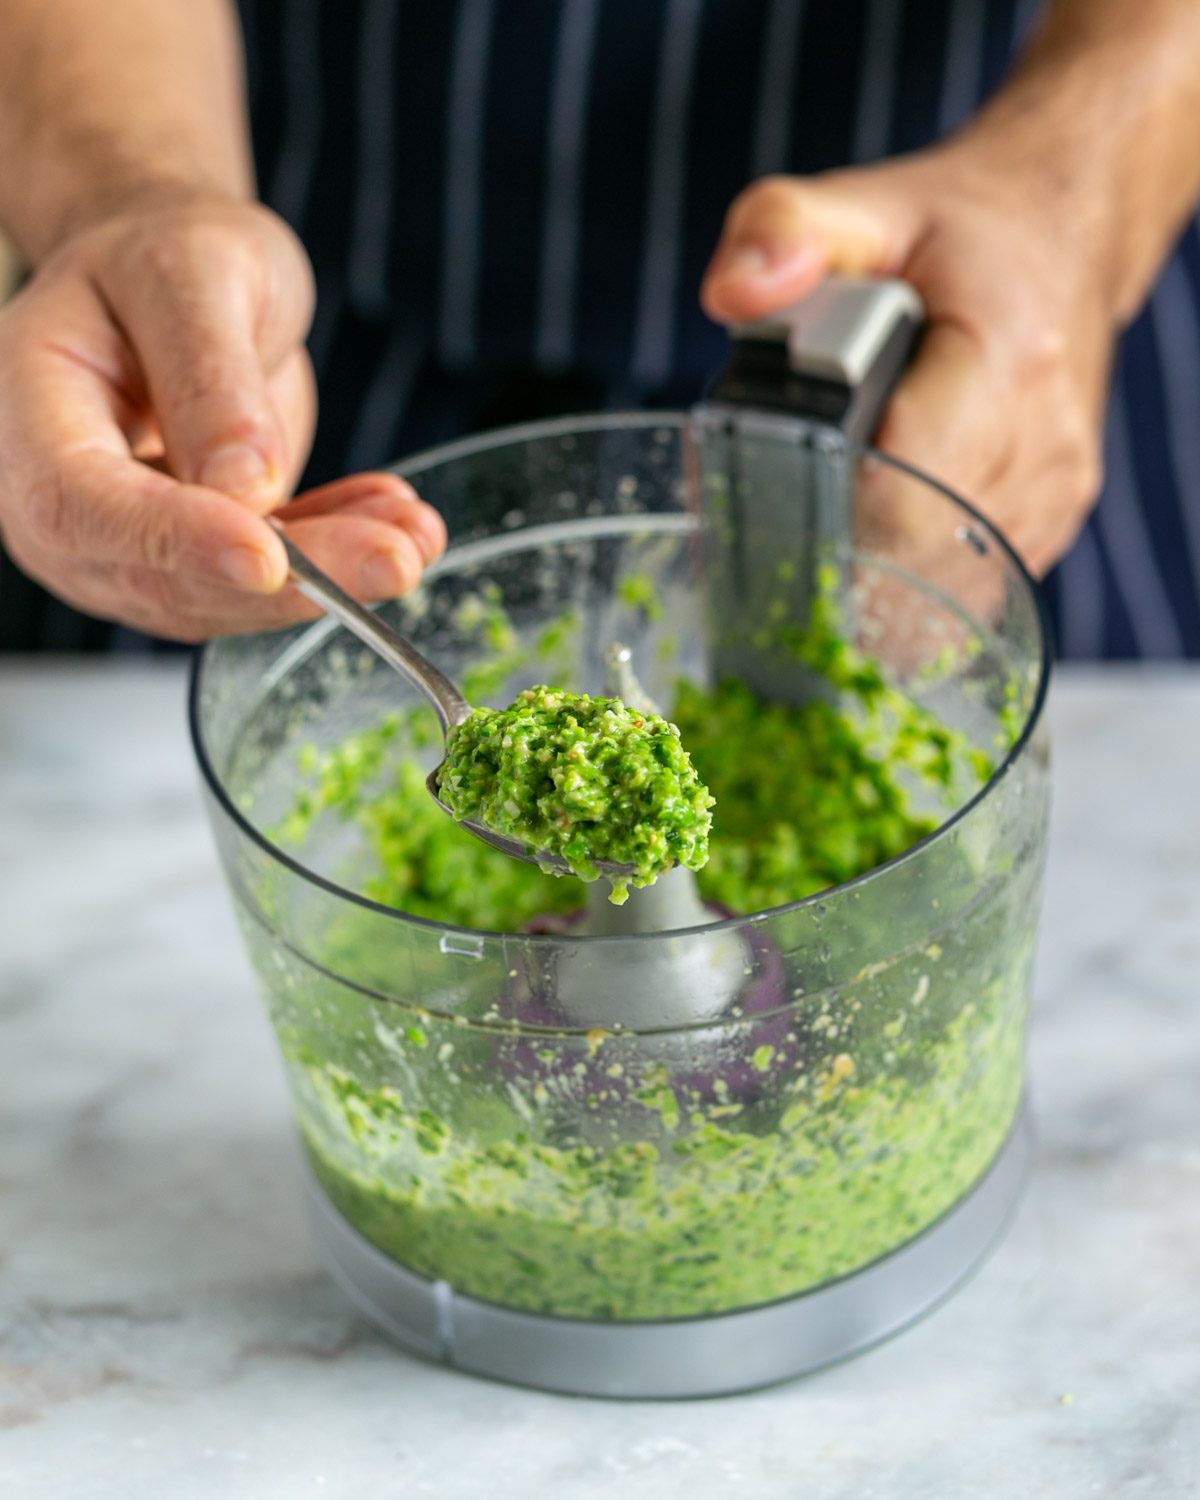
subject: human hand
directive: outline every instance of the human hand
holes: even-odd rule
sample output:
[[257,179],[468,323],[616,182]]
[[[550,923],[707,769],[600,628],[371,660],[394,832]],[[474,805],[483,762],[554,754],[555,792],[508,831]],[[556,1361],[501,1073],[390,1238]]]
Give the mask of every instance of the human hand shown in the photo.
[[720,323],[762,316],[803,298],[826,272],[903,277],[917,289],[926,304],[928,324],[917,358],[890,400],[875,439],[877,446],[939,479],[971,501],[1004,532],[1034,572],[1042,573],[1068,549],[1100,489],[1102,422],[1118,315],[1108,261],[1094,223],[977,150],[968,137],[917,156],[812,178],[771,177],[751,185],[732,205],[701,291],[705,310]]
[[[277,216],[248,202],[214,196],[144,200],[76,233],[45,260],[27,287],[0,315],[0,532],[16,563],[61,598],[88,612],[180,641],[273,627],[316,614],[316,608],[286,584],[287,565],[280,539],[262,517],[284,504],[307,456],[315,419],[314,382],[304,343],[313,305],[312,275],[299,242]],[[442,519],[396,476],[370,473],[341,480],[283,506],[278,515],[297,544],[359,598],[380,599],[409,590],[446,544]]]

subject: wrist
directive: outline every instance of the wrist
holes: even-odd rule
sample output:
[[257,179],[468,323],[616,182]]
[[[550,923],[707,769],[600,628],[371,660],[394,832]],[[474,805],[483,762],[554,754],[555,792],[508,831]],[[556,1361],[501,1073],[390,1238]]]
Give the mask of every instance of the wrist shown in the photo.
[[1053,254],[1070,267],[1070,281],[1090,298],[1094,313],[1115,334],[1134,314],[1146,287],[1141,274],[1132,269],[1149,263],[1147,247],[1138,242],[1144,226],[1133,225],[1122,211],[1122,195],[1107,158],[1099,151],[1075,153],[1061,135],[1055,145],[1046,128],[1027,117],[1012,128],[982,117],[941,149],[952,164],[965,195],[983,197],[1012,225],[1053,247]]
[[57,212],[47,213],[42,220],[38,246],[31,258],[35,265],[80,236],[111,221],[138,213],[187,207],[200,203],[226,204],[249,201],[249,194],[198,174],[148,172],[144,174],[115,175],[92,186],[88,192],[66,198]]
[[132,118],[125,126],[114,125],[111,109],[84,108],[84,98],[77,111],[43,109],[20,120],[4,122],[0,111],[0,145],[23,169],[0,179],[0,221],[29,265],[36,267],[63,244],[92,227],[143,203],[182,203],[198,197],[249,198],[254,190],[248,140],[234,120],[199,121],[182,115],[178,120]]
[[970,159],[974,172],[988,174],[1026,210],[1034,209],[1067,254],[1090,272],[1107,310],[1118,328],[1134,318],[1200,191],[1200,157],[1193,145],[1200,118],[1200,37],[1192,11],[1172,10],[1172,0],[1154,0],[1136,17],[1127,11],[1115,19],[1106,0],[1092,0],[1083,8],[1065,1],[1054,8],[1009,81],[945,149]]

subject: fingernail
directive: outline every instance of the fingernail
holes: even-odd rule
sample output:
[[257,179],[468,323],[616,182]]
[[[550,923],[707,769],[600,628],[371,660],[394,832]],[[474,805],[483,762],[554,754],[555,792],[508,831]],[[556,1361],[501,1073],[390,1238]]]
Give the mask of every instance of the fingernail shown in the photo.
[[368,598],[379,599],[394,596],[399,592],[402,566],[399,556],[395,551],[384,550],[376,552],[364,560],[359,567],[359,583],[361,592]]
[[392,484],[375,479],[365,480],[360,485],[347,480],[344,491],[339,490],[337,498],[339,505],[349,505],[364,500],[385,499],[398,499],[407,502],[413,502],[417,498],[407,485],[400,489]]
[[240,587],[264,592],[272,581],[272,572],[269,560],[263,552],[255,548],[236,546],[220,552],[218,559],[219,570],[228,580]]
[[238,498],[258,498],[271,487],[274,477],[272,467],[258,450],[250,444],[237,442],[218,449],[208,457],[201,470],[200,481],[203,485]]
[[741,244],[733,247],[723,256],[714,269],[713,277],[722,279],[733,276],[739,277],[752,277],[763,274],[769,267],[769,257],[761,247],[751,244]]

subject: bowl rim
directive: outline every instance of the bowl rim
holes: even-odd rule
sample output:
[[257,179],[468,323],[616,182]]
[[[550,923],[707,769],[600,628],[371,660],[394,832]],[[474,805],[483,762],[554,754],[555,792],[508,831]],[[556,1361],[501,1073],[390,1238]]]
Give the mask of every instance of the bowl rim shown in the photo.
[[[497,941],[519,940],[544,946],[654,943],[662,939],[738,930],[807,908],[817,908],[902,866],[950,834],[989,798],[1028,749],[1041,723],[1049,689],[1053,657],[1051,628],[1043,591],[1007,537],[972,504],[947,485],[906,462],[867,444],[846,440],[853,457],[873,459],[936,490],[960,510],[1006,558],[1032,602],[1040,637],[1035,694],[1022,730],[986,782],[934,830],[884,862],[847,880],[795,900],[755,912],[670,931],[589,936],[564,933],[513,933],[440,922],[410,914],[353,891],[316,872],[267,838],[231,799],[208,754],[200,721],[200,690],[207,657],[215,642],[205,642],[193,653],[188,682],[187,715],[190,740],[204,784],[222,813],[244,837],[298,878],[343,901],[389,919],[434,933]],[[635,411],[585,414],[505,426],[423,450],[388,467],[390,471],[410,480],[435,465],[516,442],[611,428],[685,428],[693,418],[689,411]],[[455,548],[450,546],[426,576],[452,558]],[[327,630],[326,620],[316,619],[307,629]]]

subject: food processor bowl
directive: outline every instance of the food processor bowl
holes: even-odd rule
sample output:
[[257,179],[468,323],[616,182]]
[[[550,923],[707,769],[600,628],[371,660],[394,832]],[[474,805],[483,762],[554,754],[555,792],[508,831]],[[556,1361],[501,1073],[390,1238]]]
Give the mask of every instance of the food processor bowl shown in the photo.
[[[996,1237],[1015,1201],[1026,1148],[1022,1054],[1047,820],[1047,754],[1040,721],[1048,674],[1047,634],[1034,585],[1002,537],[949,491],[862,447],[811,441],[795,435],[792,483],[811,485],[835,462],[852,524],[821,556],[820,605],[856,661],[872,663],[885,687],[876,730],[886,738],[893,698],[935,715],[979,777],[913,778],[909,793],[938,829],[880,867],[804,898],[738,917],[709,901],[703,924],[682,930],[578,936],[573,914],[535,914],[515,932],[412,915],[374,898],[373,850],[359,821],[336,813],[346,777],[368,799],[402,751],[433,764],[407,685],[327,619],[282,632],[214,641],[197,658],[190,719],[211,820],[242,933],[279,1042],[308,1167],[308,1196],[316,1240],[335,1275],[370,1317],[408,1348],[466,1370],[557,1390],[615,1396],[704,1396],[778,1381],[866,1347],[929,1309],[969,1272]],[[389,618],[478,701],[500,706],[536,680],[599,691],[610,642],[626,643],[647,692],[669,712],[680,676],[704,684],[712,671],[714,565],[695,414],[631,414],[545,423],[449,445],[399,468],[447,518],[454,544],[414,595],[384,607]],[[786,589],[769,618],[802,634],[811,622],[787,618]],[[770,537],[784,583],[794,538]],[[362,739],[390,715],[390,739]],[[327,779],[314,804],[313,766]]]

